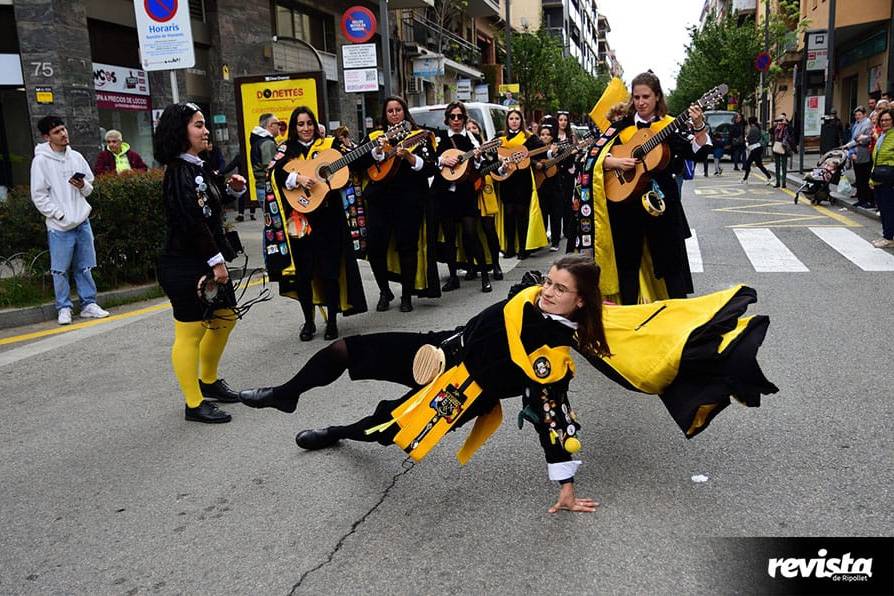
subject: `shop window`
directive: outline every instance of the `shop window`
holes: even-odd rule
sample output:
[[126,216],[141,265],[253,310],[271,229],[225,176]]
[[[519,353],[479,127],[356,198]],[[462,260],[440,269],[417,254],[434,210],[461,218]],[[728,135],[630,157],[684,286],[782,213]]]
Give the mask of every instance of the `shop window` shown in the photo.
[[283,3],[276,5],[275,18],[275,31],[278,36],[286,38],[299,39],[308,43],[321,52],[337,53],[334,17],[300,5]]
[[19,53],[19,48],[16,24],[12,6],[0,6],[0,53]]
[[195,20],[202,22],[205,22],[205,4],[204,0],[188,0],[189,7],[190,17]]
[[88,19],[88,32],[90,40],[91,52],[93,62],[136,68],[141,68],[139,56],[139,43],[135,29],[93,19]]

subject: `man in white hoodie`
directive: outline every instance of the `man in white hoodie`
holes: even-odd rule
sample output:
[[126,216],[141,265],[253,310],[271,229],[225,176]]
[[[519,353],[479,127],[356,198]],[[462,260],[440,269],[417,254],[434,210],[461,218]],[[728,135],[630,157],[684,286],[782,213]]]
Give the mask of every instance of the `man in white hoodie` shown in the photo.
[[67,129],[61,117],[50,115],[38,120],[38,129],[46,142],[37,145],[31,168],[31,198],[36,207],[46,218],[48,240],[55,294],[55,304],[60,325],[70,324],[72,320],[72,303],[70,295],[69,270],[72,271],[82,306],[80,316],[84,318],[103,318],[110,315],[96,303],[96,286],[90,270],[96,266],[93,232],[88,218],[92,208],[85,199],[92,191],[93,173],[82,155],[71,148]]

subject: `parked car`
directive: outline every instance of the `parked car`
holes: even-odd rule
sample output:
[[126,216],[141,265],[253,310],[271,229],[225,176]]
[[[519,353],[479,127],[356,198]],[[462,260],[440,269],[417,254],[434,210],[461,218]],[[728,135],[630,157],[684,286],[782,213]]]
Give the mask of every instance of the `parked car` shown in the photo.
[[712,133],[712,136],[721,142],[726,149],[726,153],[729,154],[730,140],[730,127],[733,123],[736,112],[731,111],[709,110],[704,112],[706,121]]
[[[497,104],[477,102],[464,102],[469,116],[480,124],[485,141],[493,138],[505,129],[505,118],[509,108]],[[444,122],[444,113],[447,104],[410,107],[410,113],[417,124],[428,128],[446,130],[447,126]]]

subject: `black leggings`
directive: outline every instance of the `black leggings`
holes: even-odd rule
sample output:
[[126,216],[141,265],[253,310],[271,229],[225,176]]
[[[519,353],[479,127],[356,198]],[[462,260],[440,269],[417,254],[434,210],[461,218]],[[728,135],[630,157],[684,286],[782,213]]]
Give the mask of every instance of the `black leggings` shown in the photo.
[[[463,216],[460,220],[462,227],[462,237],[464,250],[470,271],[474,271],[474,266],[477,261],[479,270],[484,274],[487,270],[482,246],[476,233],[479,216]],[[456,256],[456,226],[457,220],[447,219],[442,225],[447,250],[446,261],[451,277],[456,276],[457,265]]]
[[506,256],[514,256],[516,253],[516,231],[518,234],[518,252],[519,256],[527,256],[526,244],[529,221],[530,206],[529,203],[504,203],[504,215],[505,219],[504,228],[506,239]]
[[749,176],[752,164],[755,164],[760,171],[770,180],[772,176],[762,162],[763,147],[758,147],[749,153],[744,166],[744,176],[743,180],[747,180]]
[[482,224],[488,247],[490,252],[494,270],[496,272],[501,270],[499,263],[500,249],[499,239],[496,228],[494,216],[485,216],[480,219]]

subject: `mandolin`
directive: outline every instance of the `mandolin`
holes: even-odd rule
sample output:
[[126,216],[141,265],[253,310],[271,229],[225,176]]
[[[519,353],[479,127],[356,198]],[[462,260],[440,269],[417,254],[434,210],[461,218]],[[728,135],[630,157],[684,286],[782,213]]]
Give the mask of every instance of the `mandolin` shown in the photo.
[[[530,167],[530,158],[545,153],[549,151],[550,146],[545,146],[531,150],[521,147],[517,149],[501,147],[496,150],[500,159],[510,158],[509,168],[508,166],[506,173],[502,175],[495,172],[491,174],[494,179],[501,182],[507,180],[516,170],[523,169]],[[561,141],[556,143],[558,151],[567,148],[571,143],[568,141]],[[519,153],[523,154],[520,160],[514,157]]]
[[411,150],[426,140],[433,140],[434,136],[430,130],[420,130],[404,138],[394,145],[389,144],[388,148],[384,149],[385,153],[385,160],[375,163],[366,170],[371,182],[382,182],[387,180],[394,176],[400,168],[399,160],[396,155],[398,149],[401,148]]
[[[296,158],[289,161],[283,168],[286,172],[294,172],[314,179],[318,182],[309,188],[299,186],[291,190],[283,188],[283,194],[292,208],[303,213],[314,211],[325,199],[326,195],[332,190],[343,188],[347,183],[350,176],[349,165],[370,152],[381,143],[377,139],[368,142],[344,154],[332,148],[316,153],[309,159]],[[410,131],[410,123],[405,121],[388,129],[383,136],[386,140],[403,139]]]
[[[469,161],[474,155],[475,149],[465,152],[459,149],[452,148],[445,151],[441,157],[456,157],[457,161],[456,165],[452,167],[448,167],[442,166],[440,172],[442,177],[449,182],[457,183],[465,180],[468,176],[468,165]],[[482,144],[477,148],[482,154],[496,150],[501,144],[501,139],[496,138]]]
[[589,132],[578,141],[574,145],[570,146],[551,159],[540,162],[541,168],[539,169],[535,168],[534,172],[535,186],[539,189],[544,181],[548,178],[555,176],[558,171],[558,164],[564,160],[577,150],[581,150],[591,145],[596,141],[596,137]]
[[[631,157],[637,160],[635,168],[626,171],[618,169],[612,170],[605,170],[604,179],[605,195],[608,200],[614,202],[622,202],[634,197],[640,197],[649,183],[653,172],[660,171],[666,168],[671,158],[670,150],[665,141],[678,130],[685,128],[689,118],[688,109],[669,124],[657,132],[647,128],[639,129],[625,144],[616,144],[611,147],[611,155],[616,158],[624,158]],[[695,103],[704,110],[711,108],[727,94],[728,88],[726,84],[721,84],[706,93]]]

